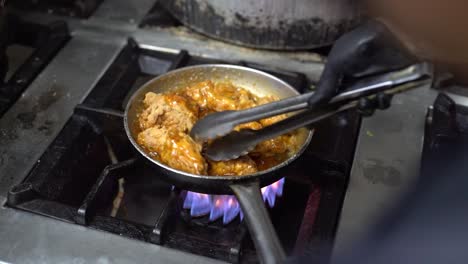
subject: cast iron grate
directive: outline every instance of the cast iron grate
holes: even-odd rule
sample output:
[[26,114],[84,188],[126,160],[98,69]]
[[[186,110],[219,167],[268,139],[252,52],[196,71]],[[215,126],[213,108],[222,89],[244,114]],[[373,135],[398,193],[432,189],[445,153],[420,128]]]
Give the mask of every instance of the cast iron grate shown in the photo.
[[175,27],[182,26],[182,24],[167,11],[159,2],[160,1],[156,1],[156,2],[142,20],[139,25],[139,27],[143,28],[148,27]]
[[29,11],[37,11],[52,14],[64,16],[83,18],[87,18],[92,15],[102,2],[104,0],[40,0],[42,1],[34,0],[23,0],[19,1],[11,1],[12,6],[21,9]]
[[[136,154],[126,137],[123,126],[122,111],[129,94],[146,81],[169,70],[189,65],[223,62],[192,56],[185,50],[175,54],[141,49],[132,39],[127,45],[81,105],[76,107],[73,115],[24,181],[10,191],[7,201],[8,206],[131,238],[209,257],[236,263],[251,263],[257,261],[255,250],[243,223],[237,220],[225,226],[219,222],[209,223],[203,218],[198,219],[190,218],[182,208],[184,191],[172,188],[171,184],[162,181],[157,172]],[[290,166],[283,195],[269,211],[274,225],[284,246],[289,254],[300,254],[306,251],[318,257],[328,259],[345,190],[359,124],[359,117],[353,113],[347,113],[342,117],[348,122],[325,121],[317,125],[314,140],[318,144],[312,144],[294,166]],[[246,63],[239,63],[269,71],[300,89],[307,89],[309,83],[302,75]],[[119,179],[125,179],[125,194],[115,216],[111,216],[114,198],[118,191]]]
[[0,117],[10,107],[14,104],[21,94],[54,57],[70,38],[70,36],[67,25],[63,22],[59,21],[47,25],[43,25],[26,22],[17,17],[12,15],[7,17],[6,22],[8,26],[8,30],[6,35],[7,41],[7,49],[6,54],[8,58],[9,48],[25,47],[33,52],[15,69],[11,69],[13,65],[10,57],[10,72],[7,73],[8,78],[5,83],[2,82],[0,89]]

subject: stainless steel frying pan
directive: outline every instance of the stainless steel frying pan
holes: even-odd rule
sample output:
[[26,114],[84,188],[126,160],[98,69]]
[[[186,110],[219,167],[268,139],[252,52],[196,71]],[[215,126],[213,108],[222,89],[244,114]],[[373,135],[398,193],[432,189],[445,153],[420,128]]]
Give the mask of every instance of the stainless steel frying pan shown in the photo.
[[236,86],[242,87],[259,96],[273,95],[281,99],[299,94],[296,90],[286,83],[271,75],[257,70],[239,66],[229,65],[200,65],[171,71],[148,82],[135,92],[126,106],[124,121],[125,129],[128,137],[133,145],[161,174],[155,173],[155,177],[161,177],[165,180],[170,182],[183,189],[210,194],[235,194],[238,199],[244,214],[249,230],[262,262],[267,263],[282,263],[286,256],[270,220],[260,192],[261,187],[271,184],[285,176],[284,168],[299,157],[308,145],[312,136],[312,132],[304,128],[300,129],[297,151],[282,163],[267,170],[244,176],[218,176],[196,175],[177,170],[151,158],[136,141],[139,130],[138,121],[138,115],[142,110],[144,96],[148,92],[162,93],[184,88],[191,84],[207,80],[232,82]]

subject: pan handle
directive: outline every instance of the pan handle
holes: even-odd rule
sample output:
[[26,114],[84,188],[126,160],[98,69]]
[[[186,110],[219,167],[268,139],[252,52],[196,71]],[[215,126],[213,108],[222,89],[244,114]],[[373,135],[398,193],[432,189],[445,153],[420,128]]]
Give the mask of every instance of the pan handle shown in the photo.
[[237,198],[243,211],[247,225],[254,243],[259,255],[261,263],[269,264],[272,263],[285,263],[286,255],[272,224],[261,195],[259,181],[255,181],[250,183],[234,184],[230,186]]

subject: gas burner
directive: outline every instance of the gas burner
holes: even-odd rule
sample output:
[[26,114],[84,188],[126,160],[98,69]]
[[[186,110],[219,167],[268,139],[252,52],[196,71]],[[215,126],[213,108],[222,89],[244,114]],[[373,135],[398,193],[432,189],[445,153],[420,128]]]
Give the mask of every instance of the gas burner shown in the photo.
[[[189,210],[192,217],[199,217],[209,215],[209,221],[216,221],[222,217],[224,225],[228,224],[232,221],[239,215],[241,221],[243,218],[243,214],[236,197],[232,195],[212,195],[187,191],[182,208]],[[281,197],[282,195],[285,179],[283,178],[278,181],[268,186],[261,188],[263,199],[273,209],[277,197]]]
[[[128,44],[114,60],[81,105],[76,105],[74,113],[34,166],[24,181],[10,189],[7,199],[7,206],[90,228],[161,246],[234,263],[252,263],[258,260],[255,250],[244,223],[239,221],[241,212],[236,201],[229,196],[206,196],[194,193],[183,196],[181,191],[166,182],[148,162],[139,158],[128,139],[123,128],[123,110],[129,95],[148,80],[167,71],[185,66],[210,63],[227,63],[244,65],[271,73],[303,92],[310,85],[304,75],[244,62],[228,62],[192,56],[188,52],[170,53],[140,48],[136,41],[130,40]],[[331,248],[323,248],[316,243],[326,244],[333,239],[346,187],[360,121],[358,114],[349,112],[342,116],[348,121],[346,126],[339,125],[333,120],[326,120],[316,125],[314,140],[297,161],[284,169],[287,184],[282,180],[264,189],[262,193],[265,200],[271,208],[269,212],[273,225],[288,255],[301,254],[306,251],[323,257],[330,256]],[[210,216],[196,218],[189,215],[193,207],[195,211],[209,213],[214,221],[209,221]],[[183,209],[184,202],[192,207],[190,211]],[[194,197],[201,198],[199,202],[194,207]]]

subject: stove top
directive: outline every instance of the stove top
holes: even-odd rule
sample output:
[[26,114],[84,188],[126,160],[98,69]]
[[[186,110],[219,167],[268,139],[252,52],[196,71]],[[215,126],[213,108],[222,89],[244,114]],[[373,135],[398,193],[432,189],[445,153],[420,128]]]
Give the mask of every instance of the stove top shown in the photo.
[[13,6],[17,8],[29,11],[37,11],[45,13],[50,14],[73,17],[83,18],[87,18],[93,14],[93,13],[99,6],[103,0],[43,0],[39,1],[35,0],[24,0],[20,1],[11,1]]
[[1,62],[7,70],[5,76],[0,88],[0,117],[10,107],[14,104],[19,97],[44,68],[48,65],[55,55],[65,44],[71,38],[67,26],[63,21],[58,21],[44,25],[25,21],[14,15],[8,15],[6,22],[8,29],[6,33],[6,60]]
[[[210,222],[208,217],[192,218],[188,210],[183,209],[185,191],[176,189],[162,180],[139,158],[126,137],[123,127],[122,112],[129,96],[146,81],[170,70],[185,66],[209,63],[225,63],[224,61],[197,57],[184,50],[174,53],[144,49],[131,38],[81,104],[77,105],[72,116],[32,169],[24,181],[12,188],[8,194],[7,206],[122,236],[175,249],[235,263],[257,262],[256,254],[245,225],[239,218],[225,226],[221,220]],[[269,210],[274,226],[288,254],[297,255],[307,252],[315,257],[328,259],[350,171],[360,120],[356,113],[347,113],[341,116],[324,121],[316,126],[316,131],[311,145],[296,164],[291,166],[287,174],[282,197],[277,199],[275,207]],[[240,61],[236,63],[268,72],[284,80],[302,92],[307,91],[310,82],[304,75],[247,62]],[[116,209],[115,199],[117,195],[121,198]]]
[[[185,263],[256,262],[256,255],[244,223],[238,218],[224,226],[221,219],[211,223],[208,217],[191,218],[183,203],[186,193],[162,181],[141,161],[128,142],[122,128],[122,110],[129,94],[146,81],[171,69],[203,63],[232,63],[261,69],[276,75],[304,92],[317,81],[323,68],[322,51],[281,52],[243,48],[210,39],[186,29],[157,6],[157,0],[103,0],[91,14],[85,16],[35,7],[17,8],[32,1],[8,1],[17,6],[10,12],[21,17],[21,21],[28,24],[26,38],[9,51],[10,65],[7,80],[14,80],[17,71],[22,71],[25,59],[34,57],[43,45],[30,45],[38,35],[50,40],[41,31],[56,32],[47,36],[62,36],[53,39],[40,54],[55,54],[26,67],[35,69],[24,86],[16,86],[14,96],[8,98],[8,110],[0,114],[0,204],[0,236],[13,239],[0,241],[0,261],[25,263],[102,262],[145,263]],[[433,96],[426,89],[395,97],[395,107],[364,120],[361,129],[359,118],[351,113],[319,123],[312,143],[300,161],[287,173],[282,196],[276,198],[276,205],[269,212],[281,240],[290,256],[309,254],[311,258],[328,259],[332,245],[335,253],[366,230],[379,211],[391,207],[389,200],[396,200],[411,180],[412,173],[419,163],[423,119],[427,106],[433,102]],[[68,31],[47,30],[57,20],[66,21]],[[398,170],[398,184],[386,185],[384,180]],[[40,6],[57,1],[33,1]],[[64,4],[79,1],[59,1]]]

